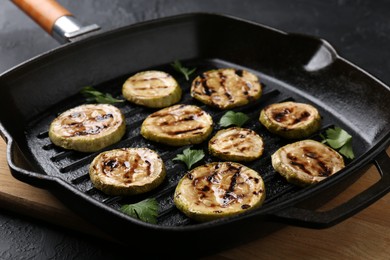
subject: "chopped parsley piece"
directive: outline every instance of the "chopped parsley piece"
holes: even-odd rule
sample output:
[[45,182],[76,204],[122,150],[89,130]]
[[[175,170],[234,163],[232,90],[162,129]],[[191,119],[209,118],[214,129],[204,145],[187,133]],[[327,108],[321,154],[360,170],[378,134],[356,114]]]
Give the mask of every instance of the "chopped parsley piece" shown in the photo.
[[103,93],[99,91],[98,91],[91,86],[85,86],[80,92],[82,95],[86,97],[87,102],[94,102],[106,104],[112,104],[122,102],[124,102],[124,100],[114,98],[111,94],[107,93]]
[[172,160],[177,160],[181,161],[185,163],[187,167],[187,169],[190,169],[192,166],[193,165],[199,161],[204,158],[205,154],[204,154],[203,150],[192,150],[189,148],[188,148],[184,150],[182,154],[177,154],[177,156]]
[[219,125],[222,127],[227,127],[231,125],[235,125],[240,127],[246,123],[249,119],[249,117],[245,114],[241,112],[228,111],[222,116],[219,122]]
[[123,205],[120,209],[122,212],[130,216],[141,220],[145,222],[156,224],[157,223],[158,209],[158,204],[155,198],[149,198],[134,204],[129,204]]
[[189,76],[193,73],[195,72],[196,68],[190,69],[187,68],[182,65],[180,61],[176,60],[170,65],[176,70],[176,71],[182,73],[187,81],[189,80]]
[[322,143],[327,143],[331,148],[338,150],[343,155],[347,158],[352,159],[354,159],[354,154],[352,146],[352,136],[350,135],[344,130],[339,127],[333,127],[335,128],[330,128],[325,131],[326,136],[321,135],[322,139],[323,139]]

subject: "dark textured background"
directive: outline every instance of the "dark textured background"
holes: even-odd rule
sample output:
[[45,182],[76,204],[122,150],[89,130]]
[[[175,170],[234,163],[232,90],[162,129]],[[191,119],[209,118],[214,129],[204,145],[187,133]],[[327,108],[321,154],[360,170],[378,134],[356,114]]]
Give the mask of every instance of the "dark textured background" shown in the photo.
[[[367,71],[388,85],[390,84],[390,1],[316,0],[182,0],[89,0],[80,1],[58,0],[83,23],[96,23],[102,27],[102,32],[143,21],[177,14],[195,12],[214,12],[232,15],[250,20],[288,32],[308,34],[323,38],[332,44],[341,56]],[[132,248],[119,249],[104,242],[18,215],[2,210],[0,210],[0,259],[118,259],[125,254],[129,259],[134,257]],[[9,69],[48,50],[55,48],[60,45],[35,24],[9,1],[0,1],[0,73]]]

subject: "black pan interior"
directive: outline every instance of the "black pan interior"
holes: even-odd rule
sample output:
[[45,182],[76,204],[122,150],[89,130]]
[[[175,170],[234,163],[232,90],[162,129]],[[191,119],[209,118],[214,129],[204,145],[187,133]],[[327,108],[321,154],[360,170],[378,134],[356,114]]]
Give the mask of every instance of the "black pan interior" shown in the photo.
[[[64,180],[82,192],[102,203],[106,204],[115,209],[119,209],[123,204],[137,202],[148,197],[157,198],[160,205],[159,225],[178,226],[190,224],[195,224],[181,214],[175,207],[173,203],[173,192],[179,179],[187,172],[183,163],[172,161],[175,156],[189,146],[178,147],[170,147],[146,140],[140,134],[140,126],[145,118],[156,110],[144,108],[127,102],[117,105],[125,115],[126,119],[127,131],[125,137],[118,143],[108,147],[104,150],[126,147],[147,147],[156,151],[160,154],[167,167],[167,180],[157,189],[145,195],[124,198],[108,196],[93,187],[89,179],[88,170],[89,164],[98,153],[83,153],[72,151],[68,151],[53,145],[48,137],[48,127],[53,119],[65,109],[85,103],[85,98],[80,95],[75,95],[55,106],[28,125],[26,133],[26,137],[30,151],[44,172]],[[257,132],[263,137],[265,145],[265,151],[260,160],[245,164],[259,172],[264,180],[266,187],[266,198],[265,205],[279,201],[285,196],[290,198],[302,189],[288,183],[273,170],[270,161],[270,156],[275,150],[291,141],[286,140],[269,133],[260,123],[258,119],[261,109],[268,104],[291,100],[301,102],[312,103],[303,96],[294,94],[278,81],[260,72],[251,70],[259,77],[263,87],[263,95],[258,101],[232,110],[242,112],[250,116],[250,121],[244,126]],[[219,119],[226,111],[211,108],[197,101],[191,97],[189,92],[191,81],[186,81],[183,76],[174,71],[169,63],[158,67],[145,68],[145,70],[160,70],[165,71],[177,78],[184,94],[180,103],[197,105],[212,115],[214,122],[214,130],[210,137],[221,128],[218,124]],[[246,69],[237,64],[228,63],[222,60],[212,60],[197,59],[183,61],[185,65],[191,68],[197,68],[195,75],[211,69],[232,67],[238,69]],[[139,71],[134,71],[129,74],[100,84],[93,87],[103,92],[107,92],[118,98],[124,99],[121,93],[122,85],[127,78]],[[327,111],[320,107],[320,112],[323,118],[323,129],[310,138],[321,140],[319,134],[329,127],[343,123]],[[190,146],[195,149],[202,149],[207,155],[204,160],[196,165],[219,160],[207,154],[207,140],[201,144]],[[360,139],[357,135],[358,142],[365,143]]]
[[[163,230],[166,226],[170,230],[201,226],[185,217],[174,207],[172,195],[177,182],[186,172],[184,165],[171,159],[187,147],[171,148],[147,141],[139,135],[140,125],[145,117],[156,110],[142,108],[127,102],[118,106],[126,116],[127,132],[122,141],[104,150],[120,147],[148,147],[157,151],[166,163],[168,173],[166,181],[155,190],[145,195],[125,198],[104,195],[92,186],[88,174],[88,165],[97,153],[87,154],[64,150],[51,144],[47,133],[49,124],[59,112],[86,102],[78,92],[85,86],[90,85],[121,99],[121,87],[126,78],[137,72],[150,69],[162,70],[172,74],[183,88],[184,95],[180,103],[195,104],[212,114],[215,124],[214,134],[219,128],[217,123],[224,112],[210,108],[192,99],[189,94],[190,83],[169,66],[175,60],[181,60],[186,67],[197,68],[193,77],[209,69],[229,67],[248,70],[258,75],[264,88],[264,93],[258,101],[233,110],[246,113],[252,118],[245,126],[256,131],[264,138],[265,151],[260,160],[245,164],[258,171],[265,181],[267,198],[259,213],[284,201],[293,199],[297,194],[310,196],[310,189],[301,189],[288,183],[273,171],[269,157],[277,148],[289,142],[267,132],[258,121],[259,111],[268,104],[289,100],[310,103],[318,108],[323,118],[323,128],[311,138],[319,139],[319,134],[329,127],[340,126],[353,135],[353,143],[356,159],[346,163],[350,165],[368,156],[379,143],[389,142],[390,111],[386,107],[390,96],[388,88],[365,73],[337,56],[332,47],[322,40],[300,35],[286,34],[263,26],[221,15],[201,14],[190,14],[137,25],[93,37],[52,51],[1,76],[0,83],[4,93],[1,98],[2,108],[12,109],[13,113],[1,113],[1,124],[18,145],[23,155],[31,162],[35,172],[61,180],[63,190],[57,191],[60,196],[79,195],[87,202],[87,208],[78,209],[88,217],[90,208],[102,208],[104,214],[93,222],[105,221],[105,217],[117,214],[117,209],[123,204],[136,202],[148,197],[155,197],[159,201],[160,209],[158,225]],[[206,142],[192,147],[207,151]],[[201,163],[217,160],[208,155]],[[30,174],[21,171],[14,173],[17,177]],[[120,232],[121,227],[114,223],[110,226]],[[350,175],[348,168],[339,174]],[[34,182],[39,184],[42,179],[34,177]],[[125,218],[125,223],[132,222]]]

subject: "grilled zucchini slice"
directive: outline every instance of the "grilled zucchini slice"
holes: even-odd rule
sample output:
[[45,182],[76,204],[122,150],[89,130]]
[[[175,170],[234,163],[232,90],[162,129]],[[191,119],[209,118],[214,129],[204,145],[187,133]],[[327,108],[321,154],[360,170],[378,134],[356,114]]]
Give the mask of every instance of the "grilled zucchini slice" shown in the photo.
[[127,196],[139,194],[147,192],[157,187],[162,183],[166,176],[166,171],[164,163],[156,152],[147,148],[123,148],[103,152],[96,156],[90,165],[89,169],[89,173],[91,181],[96,188],[109,195]]
[[122,89],[122,93],[125,98],[129,101],[133,103],[147,107],[154,108],[161,108],[165,107],[170,106],[180,101],[182,93],[182,91],[179,85],[175,79],[169,74],[165,72],[152,70],[154,71],[146,71],[140,72],[128,78],[124,83]]
[[339,153],[328,146],[313,140],[302,140],[279,148],[271,157],[273,168],[279,173],[288,181],[299,186],[306,186],[317,183],[334,174],[345,167],[343,158]]
[[252,210],[261,206],[265,198],[265,185],[260,175],[255,171],[241,164],[233,162],[213,162],[195,168],[186,174],[179,182],[175,190],[174,197],[174,202],[177,208],[190,218],[202,222],[237,215],[247,211]]
[[208,146],[210,154],[219,158],[230,161],[252,161],[258,158],[262,155],[264,147],[263,139],[255,132],[249,129],[236,127],[232,127],[230,128],[221,130],[216,133],[211,139]]
[[289,102],[276,103],[265,107],[260,114],[259,120],[270,132],[288,139],[298,139],[307,137],[320,129],[321,125],[321,117],[317,109],[311,105],[303,103],[293,102],[289,101]]
[[195,78],[191,87],[191,96],[203,103],[221,109],[229,109],[247,104],[251,101],[259,99],[262,93],[262,87],[257,76],[245,70],[238,70],[231,68],[223,68],[225,69],[212,70],[205,72],[201,75]]
[[179,146],[191,144],[197,144],[203,142],[211,134],[213,127],[213,121],[210,115],[197,106],[191,105],[178,104],[173,106],[162,109],[148,116],[143,122],[141,128],[141,135],[145,138],[154,141],[174,146]]
[[98,151],[106,147],[119,141],[125,133],[126,127],[124,116],[118,108],[112,105],[106,104],[85,104],[65,111],[52,121],[49,128],[49,139],[56,145],[68,149],[84,152],[93,152]]

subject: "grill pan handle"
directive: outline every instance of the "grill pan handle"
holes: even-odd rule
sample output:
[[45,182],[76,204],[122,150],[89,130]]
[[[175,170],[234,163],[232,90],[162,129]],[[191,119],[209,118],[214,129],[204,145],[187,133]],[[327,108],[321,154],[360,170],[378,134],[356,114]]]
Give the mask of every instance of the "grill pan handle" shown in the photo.
[[314,210],[306,209],[295,207],[289,207],[277,212],[273,215],[283,222],[287,222],[289,224],[313,228],[326,228],[334,225],[344,220],[365,208],[386,194],[390,191],[390,159],[385,149],[374,159],[373,163],[381,176],[380,180],[365,190],[348,201],[328,211],[323,211],[319,212]]
[[73,15],[69,11],[54,0],[13,0],[11,1],[29,16],[40,26],[55,39],[60,43],[64,43],[72,41],[81,36],[100,29],[96,24],[86,26],[82,26]]
[[12,138],[4,128],[0,122],[0,137],[5,141],[6,145],[6,156],[8,164],[10,170],[12,175],[17,179],[26,183],[33,185],[33,186],[47,189],[53,185],[52,183],[57,180],[53,177],[48,175],[44,175],[36,172],[34,172],[34,168],[26,158]]

